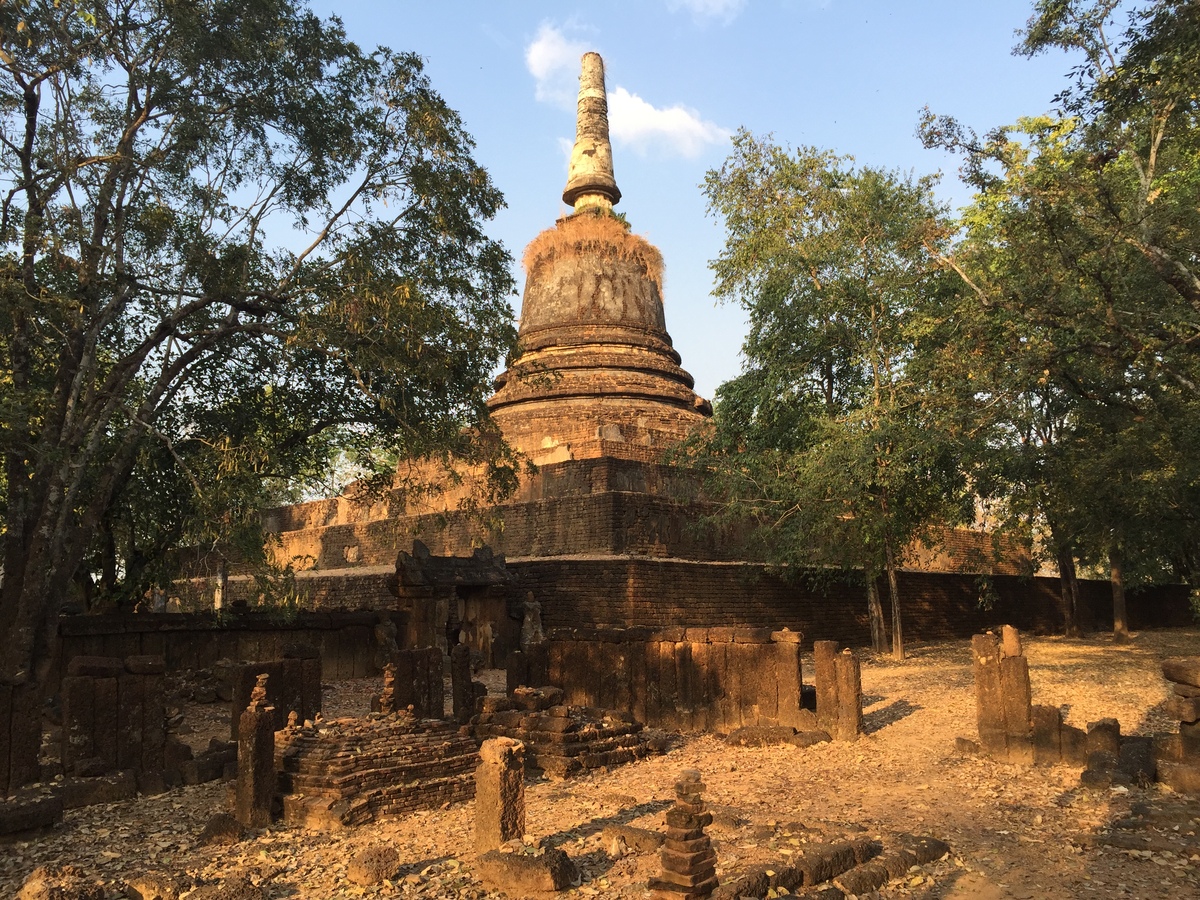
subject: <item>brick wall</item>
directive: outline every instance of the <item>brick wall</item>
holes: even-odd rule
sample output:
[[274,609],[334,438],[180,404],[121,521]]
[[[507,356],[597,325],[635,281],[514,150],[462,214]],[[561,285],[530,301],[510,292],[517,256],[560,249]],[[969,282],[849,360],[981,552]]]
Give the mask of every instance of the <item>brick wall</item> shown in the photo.
[[[540,602],[546,628],[586,625],[660,627],[752,626],[803,632],[806,645],[815,640],[835,640],[845,644],[864,645],[870,642],[864,587],[835,577],[819,581],[810,576],[785,581],[758,565],[625,558],[603,559],[511,560],[507,567],[516,578],[515,591],[531,591]],[[996,575],[989,579],[997,597],[989,610],[979,607],[980,585],[976,576],[947,573],[902,572],[899,577],[905,633],[909,641],[962,638],[1005,622],[1035,633],[1054,633],[1062,630],[1058,579]],[[1130,624],[1133,629],[1192,624],[1186,586],[1165,586],[1128,594]],[[1095,628],[1111,627],[1111,592],[1107,581],[1081,581],[1082,598]],[[886,619],[891,620],[886,585],[879,585]]]
[[297,643],[311,644],[319,650],[324,677],[335,680],[377,674],[374,628],[378,621],[377,612],[302,612],[285,619],[269,613],[245,612],[217,618],[211,614],[141,613],[61,617],[59,621],[60,660],[67,661],[77,656],[113,656],[162,655],[168,671],[209,667],[219,659],[248,662],[283,659],[286,645]]
[[549,682],[563,689],[567,704],[630,711],[639,722],[672,730],[728,732],[747,725],[802,725],[800,635],[761,628],[706,628],[630,629],[552,629],[549,644]]

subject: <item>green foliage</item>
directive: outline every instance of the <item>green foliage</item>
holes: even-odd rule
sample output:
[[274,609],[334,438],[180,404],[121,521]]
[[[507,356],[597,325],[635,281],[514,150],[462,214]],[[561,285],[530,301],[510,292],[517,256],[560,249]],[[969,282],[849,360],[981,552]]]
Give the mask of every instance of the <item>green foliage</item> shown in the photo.
[[[725,222],[726,248],[713,264],[719,297],[741,303],[749,313],[750,331],[743,348],[745,372],[718,390],[714,433],[699,453],[728,514],[757,522],[751,538],[768,558],[796,565],[862,568],[870,581],[885,571],[893,575],[907,546],[931,525],[956,518],[961,482],[954,462],[953,440],[928,425],[920,371],[938,335],[939,307],[950,282],[934,260],[950,235],[943,211],[932,201],[932,179],[915,179],[867,167],[853,168],[846,159],[806,147],[792,152],[743,131],[735,137],[733,153],[720,170],[709,172],[704,185],[711,212]],[[894,619],[898,625],[898,597],[893,596]]]
[[962,152],[965,177],[979,192],[964,217],[964,241],[945,260],[970,286],[955,312],[957,335],[940,369],[947,404],[975,434],[972,479],[1000,519],[1024,531],[1042,530],[1046,552],[1068,573],[1077,561],[1106,570],[1109,560],[1126,560],[1126,579],[1135,583],[1180,576],[1197,577],[1200,469],[1194,450],[1200,413],[1200,276],[1196,253],[1200,231],[1200,149],[1196,86],[1200,81],[1200,11],[1192,4],[1161,0],[1130,10],[1123,33],[1114,40],[1121,3],[1046,0],[1038,3],[1018,51],[1031,54],[1054,48],[1080,51],[1084,61],[1074,70],[1073,85],[1060,96],[1062,115],[1029,118],[979,137],[951,119],[927,115],[922,125],[925,141]]
[[0,451],[4,457],[4,580],[0,593],[0,634],[8,635],[4,670],[26,678],[34,649],[71,581],[100,573],[103,589],[136,597],[144,584],[169,577],[162,565],[167,547],[232,541],[249,552],[257,545],[257,509],[266,501],[287,499],[322,477],[333,453],[347,454],[381,485],[397,457],[458,455],[487,469],[497,490],[512,481],[512,459],[487,422],[483,401],[492,371],[516,339],[506,298],[512,290],[508,253],[482,231],[503,199],[471,155],[473,145],[461,122],[428,82],[419,56],[380,49],[368,53],[349,41],[337,19],[323,22],[294,0],[217,0],[205,4],[123,0],[86,5],[30,0],[0,7],[0,238]]

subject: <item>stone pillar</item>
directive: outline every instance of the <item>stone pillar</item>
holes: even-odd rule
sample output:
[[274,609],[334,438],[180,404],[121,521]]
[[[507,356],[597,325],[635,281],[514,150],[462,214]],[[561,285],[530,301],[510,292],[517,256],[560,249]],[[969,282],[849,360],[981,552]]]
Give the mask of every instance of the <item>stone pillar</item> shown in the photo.
[[607,112],[607,105],[603,61],[597,52],[587,52],[582,58],[580,85],[577,106],[577,133],[569,164],[568,181],[562,200],[579,212],[588,206],[608,210],[619,201],[621,195],[614,178]]
[[[94,687],[95,677],[85,676],[66,676],[61,680],[62,726],[61,759],[65,775],[79,774],[79,766],[97,756],[94,744],[95,723],[94,716],[96,707]],[[112,762],[115,769],[115,758]],[[110,771],[106,765],[105,771]]]
[[1003,758],[1007,756],[1007,744],[1000,670],[1000,640],[992,632],[972,637],[972,650],[976,704],[977,724],[981,746],[986,753]]
[[465,724],[474,713],[474,701],[470,653],[469,647],[463,644],[456,644],[450,655],[452,694],[452,711],[454,719],[461,724]]
[[718,884],[715,872],[716,856],[709,839],[704,830],[712,821],[712,814],[706,811],[702,797],[705,787],[697,770],[685,769],[675,786],[676,803],[666,814],[667,833],[660,855],[663,869],[661,876],[650,879],[648,885],[652,897],[658,900],[675,900],[679,898],[697,898],[710,896]]
[[816,715],[819,727],[832,736],[836,730],[838,705],[837,696],[837,682],[835,664],[837,653],[837,643],[833,641],[815,641],[813,646],[814,660],[814,685],[816,693]]
[[244,827],[259,828],[270,825],[272,805],[276,786],[274,762],[274,708],[266,705],[266,689],[267,675],[260,675],[249,705],[240,717],[234,816]]
[[429,718],[444,719],[445,715],[444,658],[445,652],[444,648],[436,647],[430,647],[425,652],[425,666],[426,670],[425,683],[427,687],[426,714]]
[[524,743],[506,738],[495,738],[483,742],[480,751],[480,764],[476,772],[476,850],[481,853],[496,849],[507,841],[523,837],[525,826],[524,777]]
[[849,741],[857,740],[863,729],[861,674],[859,659],[847,648],[835,657],[835,669],[837,689],[837,713],[835,739]]
[[1034,761],[1031,690],[1027,660],[1022,656],[1007,656],[1000,659],[1000,680],[1003,699],[1003,715],[1007,745],[1007,758],[1012,764],[1032,765]]
[[[40,767],[38,759],[41,743],[41,712],[38,692],[28,685],[11,685],[0,679],[0,801],[26,784],[40,780]],[[61,804],[57,820],[61,822]]]

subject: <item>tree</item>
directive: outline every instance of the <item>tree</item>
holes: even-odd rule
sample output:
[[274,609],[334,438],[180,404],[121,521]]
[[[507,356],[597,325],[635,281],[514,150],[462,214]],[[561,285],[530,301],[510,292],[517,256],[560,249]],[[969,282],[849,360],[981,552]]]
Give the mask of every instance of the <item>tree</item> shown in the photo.
[[985,357],[968,370],[981,429],[990,431],[983,477],[1026,526],[1043,525],[1063,579],[1068,631],[1074,628],[1076,560],[1107,567],[1113,578],[1115,637],[1125,637],[1123,585],[1131,564],[1143,579],[1160,578],[1194,558],[1197,470],[1190,460],[1200,381],[1200,298],[1194,249],[1200,221],[1194,200],[1200,181],[1195,85],[1200,74],[1200,13],[1194,5],[1162,0],[1133,10],[1120,40],[1111,39],[1120,3],[1046,0],[1037,4],[1018,51],[1030,54],[1057,47],[1081,53],[1072,87],[1060,94],[1061,115],[1030,118],[979,138],[954,120],[927,115],[922,127],[926,141],[963,152],[965,177],[979,192],[965,218],[966,238],[948,261],[974,289],[958,312],[964,345],[974,344]]
[[111,0],[95,4],[30,0],[0,6],[0,361],[0,450],[3,454],[3,582],[0,586],[0,674],[19,684],[36,678],[69,584],[92,567],[128,576],[170,544],[245,526],[273,487],[319,471],[332,444],[371,462],[381,450],[410,457],[459,451],[471,459],[496,461],[498,444],[477,431],[487,428],[482,401],[491,372],[516,339],[506,298],[512,289],[508,254],[481,229],[503,200],[476,161],[460,119],[433,90],[416,55],[364,50],[348,41],[337,19],[323,22],[292,0],[213,0],[204,4],[145,0]]
[[728,513],[757,522],[754,536],[769,557],[798,566],[861,568],[866,579],[874,645],[881,650],[886,638],[875,581],[886,575],[891,606],[893,652],[904,657],[900,594],[896,573],[910,544],[933,524],[948,524],[958,516],[962,485],[953,464],[952,439],[923,422],[922,382],[913,377],[936,320],[935,306],[949,283],[929,249],[943,247],[950,234],[942,211],[932,199],[932,179],[910,179],[882,170],[852,167],[848,159],[805,147],[793,153],[743,130],[735,136],[733,153],[719,171],[709,171],[704,186],[711,213],[723,220],[727,234],[723,253],[713,263],[717,297],[741,303],[749,313],[750,331],[743,348],[745,372],[718,390],[714,433],[703,459]]

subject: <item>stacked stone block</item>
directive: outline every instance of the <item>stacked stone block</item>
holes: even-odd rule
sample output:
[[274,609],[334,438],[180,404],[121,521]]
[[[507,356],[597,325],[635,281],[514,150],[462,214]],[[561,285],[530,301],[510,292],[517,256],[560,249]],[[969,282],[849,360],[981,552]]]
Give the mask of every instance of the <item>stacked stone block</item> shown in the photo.
[[660,854],[663,870],[659,877],[650,879],[648,886],[655,900],[708,897],[718,885],[715,872],[716,854],[704,829],[712,823],[712,814],[706,811],[702,796],[705,787],[697,770],[685,769],[675,786],[676,803],[666,814],[667,833]]
[[1023,653],[1019,630],[1006,625],[999,636],[992,632],[976,635],[972,639],[978,743],[959,738],[960,748],[973,752],[981,751],[997,760],[1020,765],[1087,765],[1090,753],[1111,750],[1114,760],[1120,753],[1119,725],[1112,721],[1116,729],[1115,747],[1109,747],[1110,720],[1090,724],[1088,732],[1063,723],[1061,710],[1055,706],[1032,704],[1028,662]]
[[1171,693],[1166,703],[1166,713],[1180,722],[1178,735],[1171,735],[1161,743],[1157,757],[1157,775],[1159,780],[1180,793],[1200,794],[1200,656],[1170,658],[1162,663],[1163,674],[1171,686]]
[[41,710],[36,690],[26,685],[11,685],[0,682],[0,799],[15,793],[19,788],[40,779],[40,768],[38,758],[41,742]]
[[381,817],[405,815],[413,811],[471,799],[475,792],[474,774],[479,758],[475,742],[450,723],[419,719],[402,710],[390,715],[374,715],[364,718],[344,718],[284,730],[275,736],[275,762],[285,821],[309,827],[334,828],[367,823]]
[[863,730],[861,668],[859,660],[848,648],[839,654],[835,641],[815,641],[814,646],[814,683],[816,698],[816,715],[819,728],[838,740],[849,741],[857,740]]
[[562,688],[569,705],[627,711],[649,726],[682,731],[730,731],[748,725],[806,726],[810,723],[801,706],[800,632],[743,627],[679,628],[651,629],[636,628],[552,629],[549,645],[549,683]]
[[130,656],[123,660],[109,657],[75,657],[69,663],[61,685],[63,716],[62,762],[66,776],[97,776],[119,771],[133,771],[144,792],[161,792],[164,788],[166,730],[163,679],[166,664],[161,656]]
[[477,739],[505,737],[520,742],[525,746],[525,759],[529,767],[556,777],[563,777],[600,768],[612,768],[665,750],[665,743],[646,734],[643,724],[633,721],[629,713],[563,705],[563,691],[549,686],[542,689],[518,688],[511,698],[489,697],[483,700],[483,711],[472,719],[472,729]]
[[283,647],[283,659],[244,663],[234,669],[232,675],[232,695],[231,740],[238,740],[241,713],[248,707],[259,675],[268,674],[267,705],[273,708],[273,724],[276,732],[286,726],[288,713],[295,711],[302,722],[315,719],[322,708],[321,682],[323,675],[321,657],[314,646],[302,644],[291,644]]

